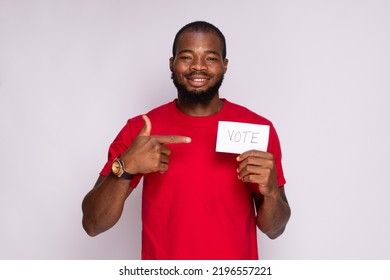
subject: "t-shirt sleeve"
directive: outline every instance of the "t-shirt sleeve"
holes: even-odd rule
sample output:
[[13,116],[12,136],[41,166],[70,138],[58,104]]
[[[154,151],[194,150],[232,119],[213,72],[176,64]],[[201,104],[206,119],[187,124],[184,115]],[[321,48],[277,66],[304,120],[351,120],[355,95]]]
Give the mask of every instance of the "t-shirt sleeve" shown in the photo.
[[284,175],[282,164],[282,153],[279,138],[275,129],[273,125],[270,125],[270,133],[268,147],[268,152],[273,154],[276,167],[276,171],[277,181],[279,187],[283,186],[287,183],[286,182]]
[[[135,138],[132,131],[132,120],[128,120],[125,126],[121,130],[111,144],[109,148],[107,161],[100,173],[103,176],[107,176],[111,171],[111,166],[114,159],[123,154],[131,144]],[[142,175],[136,175],[130,182],[130,187],[135,188],[138,184],[142,177]]]

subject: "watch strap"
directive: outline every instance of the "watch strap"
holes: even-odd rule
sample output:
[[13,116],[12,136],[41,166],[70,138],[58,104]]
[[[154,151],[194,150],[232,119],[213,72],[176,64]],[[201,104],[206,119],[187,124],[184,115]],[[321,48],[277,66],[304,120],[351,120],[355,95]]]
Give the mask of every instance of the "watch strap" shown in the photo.
[[121,166],[122,174],[119,176],[118,177],[122,179],[126,179],[128,180],[133,179],[136,174],[132,174],[125,171],[125,165],[123,160],[119,157],[117,157],[117,159],[119,162]]
[[135,174],[131,174],[123,170],[123,174],[118,178],[124,179],[128,179],[129,180],[134,178]]

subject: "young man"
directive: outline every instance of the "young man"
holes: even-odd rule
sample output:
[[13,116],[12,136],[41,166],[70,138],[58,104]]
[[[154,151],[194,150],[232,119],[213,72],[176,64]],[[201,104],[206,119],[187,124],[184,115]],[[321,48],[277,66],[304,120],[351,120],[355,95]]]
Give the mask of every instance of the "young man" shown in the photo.
[[[86,196],[83,202],[83,227],[89,235],[94,236],[109,229],[119,220],[126,200],[143,176],[144,180],[142,200],[142,259],[258,259],[256,226],[271,238],[276,238],[283,232],[290,216],[290,210],[284,190],[285,180],[281,163],[281,151],[277,134],[271,122],[249,110],[219,97],[219,90],[228,67],[225,38],[218,28],[206,22],[193,22],[183,27],[176,35],[173,47],[173,56],[169,61],[173,80],[178,92],[178,98],[143,115],[130,119],[110,146],[108,159],[94,187]],[[228,153],[216,152],[216,139],[219,120],[268,125],[270,132],[267,152],[252,149],[239,155]]]

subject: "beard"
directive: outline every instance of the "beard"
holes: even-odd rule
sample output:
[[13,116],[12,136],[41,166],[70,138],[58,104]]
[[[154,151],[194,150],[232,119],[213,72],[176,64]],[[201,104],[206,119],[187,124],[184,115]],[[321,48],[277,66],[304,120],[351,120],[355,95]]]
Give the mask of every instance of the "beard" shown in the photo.
[[219,89],[222,84],[224,78],[224,74],[223,73],[219,80],[217,80],[215,84],[209,88],[205,90],[195,90],[191,91],[187,90],[186,86],[178,81],[178,80],[176,76],[173,71],[171,77],[176,88],[177,88],[178,94],[178,98],[184,102],[184,103],[191,104],[200,104],[204,105],[209,103],[216,95],[218,93]]

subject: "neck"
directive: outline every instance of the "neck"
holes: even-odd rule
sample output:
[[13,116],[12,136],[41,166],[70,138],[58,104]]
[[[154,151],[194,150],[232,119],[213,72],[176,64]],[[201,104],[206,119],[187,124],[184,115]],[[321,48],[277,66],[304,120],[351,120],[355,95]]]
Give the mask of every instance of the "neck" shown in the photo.
[[209,103],[205,104],[191,104],[187,103],[180,99],[178,99],[176,105],[180,111],[190,116],[208,116],[213,115],[219,112],[221,109],[223,105],[223,101],[220,99],[218,94],[215,95],[215,96]]

